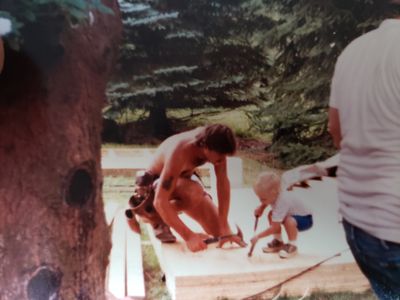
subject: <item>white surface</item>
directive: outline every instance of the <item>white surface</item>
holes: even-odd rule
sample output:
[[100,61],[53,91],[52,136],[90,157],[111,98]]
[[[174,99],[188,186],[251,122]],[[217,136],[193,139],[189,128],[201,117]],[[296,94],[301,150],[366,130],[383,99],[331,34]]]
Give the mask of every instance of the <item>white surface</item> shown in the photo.
[[[217,249],[214,244],[205,251],[197,253],[191,253],[180,238],[176,244],[166,244],[162,245],[152,237],[152,241],[162,268],[166,275],[168,287],[173,299],[212,299],[223,296],[235,299],[253,294],[286,278],[330,256],[347,248],[344,235],[337,212],[336,189],[336,180],[325,177],[323,181],[310,181],[311,188],[307,189],[295,188],[295,192],[309,202],[314,211],[314,227],[308,231],[299,234],[298,241],[299,254],[295,257],[285,260],[279,258],[277,254],[264,254],[261,249],[271,238],[266,238],[259,241],[254,250],[252,258],[247,256],[249,248]],[[347,283],[346,289],[352,289],[347,286],[353,282],[357,285],[353,290],[365,289],[368,285],[356,267],[351,252],[347,252],[318,268],[320,273],[333,272],[329,277],[311,274],[313,278],[304,277],[302,282],[287,291],[289,294],[298,292],[299,286],[307,285],[311,288],[317,288],[330,291],[343,288]],[[236,232],[235,223],[241,228],[247,243],[253,235],[254,217],[253,210],[260,203],[251,189],[233,189],[232,194],[230,221],[232,230]],[[201,231],[199,226],[182,214],[181,216],[185,223],[197,231]],[[259,220],[258,231],[266,229],[266,211],[263,218]],[[333,273],[342,272],[341,276],[333,280]],[[196,288],[196,293],[189,292]]]
[[110,255],[110,261],[108,273],[108,278],[107,285],[108,291],[116,297],[116,298],[121,299],[125,297],[125,266],[126,232],[125,225],[126,221],[122,217],[121,212],[117,213],[113,223],[112,238],[112,247]]
[[[110,261],[107,280],[107,290],[118,299],[125,299],[126,297],[145,298],[145,289],[143,269],[140,235],[132,232],[129,228],[125,218],[124,209],[120,206],[114,218],[112,233],[112,247],[110,255]],[[109,209],[115,207],[112,205],[107,205]]]

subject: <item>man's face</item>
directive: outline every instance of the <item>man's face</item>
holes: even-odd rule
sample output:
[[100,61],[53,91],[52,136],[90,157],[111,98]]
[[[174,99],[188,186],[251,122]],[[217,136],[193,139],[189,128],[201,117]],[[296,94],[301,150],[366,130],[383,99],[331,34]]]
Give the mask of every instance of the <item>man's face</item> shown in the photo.
[[224,154],[219,153],[215,151],[210,150],[206,148],[204,152],[208,161],[214,165],[217,165],[222,163],[225,162],[226,158],[226,155]]

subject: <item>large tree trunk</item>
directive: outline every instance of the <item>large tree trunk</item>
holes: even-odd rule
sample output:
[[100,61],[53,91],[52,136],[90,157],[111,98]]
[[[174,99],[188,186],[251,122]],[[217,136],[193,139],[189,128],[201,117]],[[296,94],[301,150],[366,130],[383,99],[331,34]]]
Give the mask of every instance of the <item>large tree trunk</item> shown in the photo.
[[3,72],[0,77],[0,288],[0,300],[45,299],[91,299],[96,300],[105,298],[105,275],[111,245],[109,231],[105,221],[102,199],[102,179],[100,161],[100,150],[101,114],[105,99],[104,93],[107,77],[111,69],[121,27],[116,1],[112,1],[115,16],[96,14],[94,24],[64,31],[61,36],[61,44],[65,52],[44,74],[27,55],[11,51],[6,46],[6,58]]

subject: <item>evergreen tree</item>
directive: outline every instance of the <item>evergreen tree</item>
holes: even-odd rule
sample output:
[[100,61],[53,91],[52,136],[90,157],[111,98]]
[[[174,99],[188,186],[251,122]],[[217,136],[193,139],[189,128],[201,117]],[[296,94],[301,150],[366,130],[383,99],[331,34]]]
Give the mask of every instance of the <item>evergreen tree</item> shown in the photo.
[[238,107],[250,103],[258,98],[256,87],[260,85],[266,66],[264,62],[263,49],[252,43],[249,34],[253,27],[263,25],[267,28],[273,23],[261,16],[258,20],[250,19],[250,11],[244,0],[227,1],[222,0],[206,1],[176,1],[171,0],[159,1],[146,1],[120,0],[125,28],[125,40],[120,61],[120,72],[109,90],[110,105],[105,115],[112,116],[126,110],[134,110],[140,108],[150,112],[149,117],[154,126],[156,135],[168,135],[168,123],[166,112],[168,108]]
[[327,111],[331,78],[337,57],[349,42],[363,33],[376,27],[382,18],[382,1],[354,0],[329,0],[325,1],[311,0],[264,0],[261,8],[265,14],[275,21],[272,28],[262,33],[265,48],[267,52],[271,66],[266,75],[269,85],[262,97],[264,102],[260,110],[250,114],[255,127],[264,132],[271,132],[273,145],[271,150],[280,156],[281,160],[289,167],[322,159],[332,154],[334,150],[331,146],[330,138],[327,131]]

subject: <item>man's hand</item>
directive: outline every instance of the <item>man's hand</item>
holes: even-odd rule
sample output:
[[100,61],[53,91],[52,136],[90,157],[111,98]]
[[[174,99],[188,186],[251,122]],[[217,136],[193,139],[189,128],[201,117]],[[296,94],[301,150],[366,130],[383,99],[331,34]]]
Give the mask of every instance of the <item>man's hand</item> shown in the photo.
[[221,237],[227,237],[220,240],[217,247],[220,248],[222,248],[225,243],[230,242],[231,244],[234,243],[240,246],[241,247],[245,247],[248,245],[246,244],[241,236],[242,234],[239,228],[238,227],[238,232],[240,232],[240,236],[236,234],[232,234],[232,232],[229,227],[229,225],[225,225],[227,226],[224,226],[224,230],[221,230]]
[[255,235],[252,239],[251,237],[250,243],[251,241],[251,245],[253,245],[257,243],[259,239],[258,235]]
[[208,235],[201,233],[194,233],[186,240],[186,244],[189,250],[193,252],[196,252],[201,251],[207,249],[207,244],[203,241],[209,237]]

